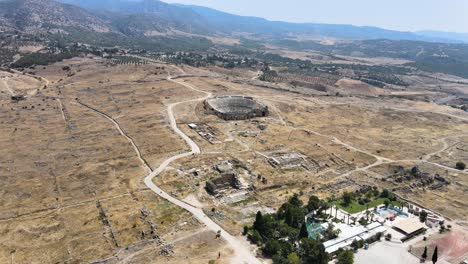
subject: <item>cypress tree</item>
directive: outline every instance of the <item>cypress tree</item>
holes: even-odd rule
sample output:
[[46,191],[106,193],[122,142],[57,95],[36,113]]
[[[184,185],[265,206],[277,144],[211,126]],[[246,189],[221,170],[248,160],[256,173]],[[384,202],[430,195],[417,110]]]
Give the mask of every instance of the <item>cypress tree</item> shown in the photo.
[[303,238],[308,238],[308,233],[306,223],[303,223],[300,230],[299,236],[299,240]]
[[433,264],[435,264],[437,262],[438,258],[438,247],[436,246],[433,254],[432,259]]
[[265,227],[265,221],[261,212],[259,210],[256,215],[256,217],[255,221],[253,225],[254,229],[258,231],[261,235],[264,235]]

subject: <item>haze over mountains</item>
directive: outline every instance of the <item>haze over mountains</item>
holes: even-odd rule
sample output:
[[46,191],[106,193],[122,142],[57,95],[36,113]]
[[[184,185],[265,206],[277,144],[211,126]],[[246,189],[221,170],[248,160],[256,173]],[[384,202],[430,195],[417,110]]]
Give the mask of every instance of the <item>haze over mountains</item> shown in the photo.
[[123,37],[160,37],[168,33],[176,34],[185,33],[212,36],[227,36],[238,35],[251,36],[262,39],[296,38],[315,39],[328,38],[354,40],[377,39],[406,40],[437,42],[468,42],[467,34],[461,34],[427,31],[414,33],[389,30],[373,27],[360,27],[348,25],[318,24],[307,23],[302,24],[272,21],[255,17],[245,17],[226,13],[205,7],[174,4],[169,4],[156,0],[129,1],[125,0],[60,0],[62,4],[51,0],[0,0],[0,29],[5,30],[36,31],[65,30],[75,29],[103,33],[111,33]]

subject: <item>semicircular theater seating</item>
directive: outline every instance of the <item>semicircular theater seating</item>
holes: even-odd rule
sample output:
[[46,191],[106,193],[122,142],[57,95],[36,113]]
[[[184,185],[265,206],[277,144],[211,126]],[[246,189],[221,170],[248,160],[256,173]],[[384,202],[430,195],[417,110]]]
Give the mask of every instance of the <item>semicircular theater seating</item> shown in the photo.
[[205,101],[205,108],[209,114],[214,114],[221,118],[225,120],[244,120],[253,118],[258,117],[263,117],[268,115],[268,107],[256,101],[252,97],[238,96],[220,96],[218,97],[210,98]]

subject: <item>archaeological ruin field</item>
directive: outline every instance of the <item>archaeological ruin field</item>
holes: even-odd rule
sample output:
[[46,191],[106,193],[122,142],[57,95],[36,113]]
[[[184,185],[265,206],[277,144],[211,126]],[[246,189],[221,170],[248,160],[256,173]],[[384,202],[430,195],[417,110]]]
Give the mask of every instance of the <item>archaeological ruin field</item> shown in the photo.
[[[272,213],[294,193],[305,201],[311,194],[327,200],[366,186],[390,189],[400,197],[440,213],[466,229],[468,198],[468,171],[455,168],[457,162],[468,161],[468,113],[433,102],[438,99],[434,86],[408,88],[404,91],[387,90],[345,78],[307,77],[291,74],[271,77],[266,81],[259,80],[253,70],[228,70],[216,66],[206,67],[177,66],[143,58],[124,64],[100,58],[73,58],[45,66],[37,66],[26,73],[1,71],[0,80],[0,203],[0,263],[208,263],[229,263],[235,252],[226,241],[189,211],[163,198],[145,184],[144,179],[169,158],[193,150],[172,126],[169,109],[174,116],[175,126],[200,148],[200,153],[182,156],[172,162],[151,181],[171,196],[200,211],[231,235],[247,243],[241,233],[244,226],[252,223],[257,211]],[[263,113],[242,118],[223,118],[207,110],[203,97],[246,96],[266,107]],[[468,94],[468,85],[458,85],[459,93]],[[440,85],[442,90],[451,88],[449,83]],[[434,100],[418,100],[422,97],[434,96]],[[318,84],[334,88],[319,89]]]

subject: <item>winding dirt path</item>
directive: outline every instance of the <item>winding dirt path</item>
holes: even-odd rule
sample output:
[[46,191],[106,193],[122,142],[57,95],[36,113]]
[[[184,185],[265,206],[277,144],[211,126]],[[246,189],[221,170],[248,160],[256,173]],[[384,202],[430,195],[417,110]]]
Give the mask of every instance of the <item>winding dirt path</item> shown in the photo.
[[[171,127],[175,133],[179,136],[189,145],[191,150],[188,152],[176,155],[169,158],[162,162],[159,167],[153,170],[149,164],[142,155],[140,150],[132,138],[128,136],[118,122],[114,118],[99,110],[80,101],[75,102],[97,113],[112,122],[118,130],[120,134],[126,138],[131,144],[140,160],[150,173],[144,180],[145,184],[155,193],[169,202],[186,210],[192,214],[211,231],[218,233],[226,241],[230,248],[235,252],[230,262],[236,264],[240,263],[249,264],[260,264],[262,263],[251,250],[251,247],[247,241],[238,238],[230,234],[220,226],[210,219],[201,209],[173,197],[157,186],[152,180],[161,173],[173,162],[179,159],[201,153],[199,146],[189,137],[178,128],[173,109],[179,105],[191,102],[201,101],[211,97],[212,93],[203,91],[188,83],[186,83],[182,80],[174,80],[180,76],[173,76],[168,72],[167,80],[183,86],[200,93],[205,94],[203,97],[170,104],[167,109],[167,112]],[[181,74],[185,74],[184,70],[176,66],[174,66]]]
[[202,153],[200,149],[196,143],[179,129],[174,115],[173,110],[177,105],[204,100],[211,96],[211,93],[200,90],[193,86],[180,80],[174,80],[172,76],[168,76],[167,80],[186,87],[195,91],[205,94],[205,96],[200,98],[174,103],[168,106],[167,111],[171,127],[177,135],[178,135],[190,146],[191,151],[173,156],[165,160],[155,171],[151,167],[141,154],[140,150],[132,138],[126,134],[120,125],[114,118],[99,110],[80,101],[75,102],[91,110],[104,117],[114,124],[120,134],[126,138],[131,144],[140,160],[150,173],[144,180],[145,184],[155,193],[165,200],[190,212],[202,223],[209,229],[214,232],[220,232],[220,236],[224,239],[233,250],[234,254],[231,263],[259,264],[262,263],[251,251],[250,246],[247,242],[230,234],[220,226],[213,221],[205,214],[201,208],[195,207],[173,197],[154,184],[153,179],[161,173],[174,161],[186,157]]
[[[35,96],[42,87],[46,87],[50,84],[49,80],[41,76],[33,75],[26,73],[21,72],[14,69],[9,69],[8,71],[4,71],[13,74],[22,76],[26,76],[36,80],[36,81],[40,82],[39,87],[25,90],[22,92],[26,91],[26,95],[29,96]],[[11,96],[15,96],[16,92],[10,87],[7,81],[6,80],[10,77],[7,77],[0,79],[0,84],[4,84],[0,85],[0,89],[3,86],[3,87]]]
[[86,104],[80,101],[75,101],[79,104],[95,112],[104,117],[114,124],[117,129],[121,135],[127,139],[131,144],[135,151],[138,157],[141,162],[150,173],[152,170],[151,166],[149,164],[143,157],[139,148],[131,137],[126,134],[118,122],[113,118],[105,113]]
[[5,90],[10,93],[11,96],[14,96],[15,95],[14,91],[10,88],[7,82],[3,79],[0,80],[1,81],[3,85],[1,86],[4,87]]
[[234,251],[234,256],[231,262],[234,263],[246,263],[250,264],[257,263],[261,263],[251,251],[249,246],[246,242],[231,235],[207,216],[202,210],[177,199],[171,196],[154,184],[153,179],[165,170],[169,164],[176,160],[201,153],[200,149],[196,143],[179,129],[175,118],[173,112],[174,107],[181,104],[192,102],[205,100],[211,96],[211,93],[202,91],[191,85],[182,81],[174,80],[172,76],[170,76],[166,79],[168,80],[198,92],[205,94],[205,97],[174,103],[168,106],[167,111],[171,127],[177,135],[179,135],[190,147],[192,151],[170,157],[166,160],[155,170],[145,178],[145,184],[158,195],[164,199],[192,213],[198,220],[204,224],[211,230],[215,232],[220,232],[221,237],[225,240]]
[[[300,130],[308,132],[318,136],[324,137],[332,140],[332,142],[339,144],[351,150],[363,153],[370,156],[374,157],[377,161],[367,166],[355,169],[339,176],[346,177],[354,173],[359,171],[363,171],[367,172],[368,169],[384,164],[397,163],[402,162],[425,163],[429,164],[448,170],[459,173],[468,174],[468,169],[460,170],[437,163],[429,161],[431,157],[432,157],[441,153],[447,149],[452,146],[447,144],[446,140],[450,138],[456,138],[468,135],[468,134],[455,135],[447,136],[443,138],[437,139],[444,145],[438,150],[433,152],[426,155],[421,159],[417,160],[394,160],[384,157],[373,154],[368,151],[357,148],[347,143],[343,142],[337,138],[333,136],[325,135],[315,131],[306,128],[300,127],[288,126],[296,130]],[[391,109],[400,111],[404,111],[420,113],[433,113],[447,116],[459,119],[459,120],[468,121],[468,118],[460,116],[453,115],[448,113],[431,111],[427,111],[411,109],[407,109],[391,107],[381,107],[387,109]],[[279,100],[269,99],[267,100],[283,103],[290,104],[290,102]]]

